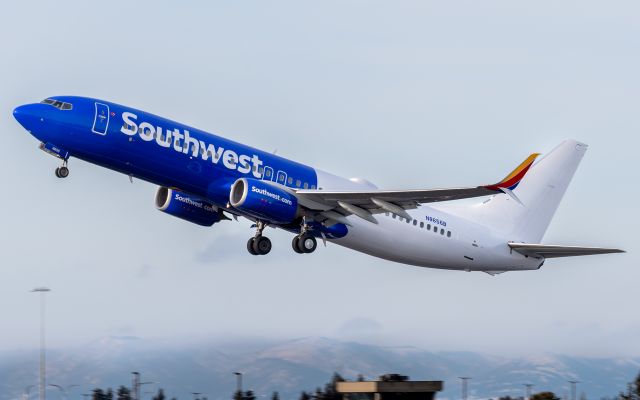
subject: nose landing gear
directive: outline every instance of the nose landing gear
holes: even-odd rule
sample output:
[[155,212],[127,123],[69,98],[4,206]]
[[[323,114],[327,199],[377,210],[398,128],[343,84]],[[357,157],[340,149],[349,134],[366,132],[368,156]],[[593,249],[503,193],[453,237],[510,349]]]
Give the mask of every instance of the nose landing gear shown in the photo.
[[68,167],[67,166],[67,160],[64,160],[62,166],[55,169],[55,173],[56,177],[60,178],[64,178],[68,177],[70,172]]

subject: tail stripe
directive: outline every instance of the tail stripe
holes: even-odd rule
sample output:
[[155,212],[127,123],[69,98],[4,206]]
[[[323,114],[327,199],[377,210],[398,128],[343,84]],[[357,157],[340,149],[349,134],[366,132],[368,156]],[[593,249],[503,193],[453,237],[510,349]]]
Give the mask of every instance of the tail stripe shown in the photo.
[[491,185],[485,187],[492,190],[498,190],[501,188],[505,188],[510,190],[514,190],[518,185],[532,165],[537,157],[541,154],[539,153],[533,153],[523,162],[501,181],[497,184]]

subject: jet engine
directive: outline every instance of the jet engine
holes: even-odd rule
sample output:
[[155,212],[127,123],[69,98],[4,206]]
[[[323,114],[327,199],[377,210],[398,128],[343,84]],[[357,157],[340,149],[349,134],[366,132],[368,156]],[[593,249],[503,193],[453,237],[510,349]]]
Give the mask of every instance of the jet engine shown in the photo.
[[248,178],[240,178],[232,185],[230,193],[230,205],[237,209],[262,221],[280,224],[287,224],[291,222],[298,216],[299,212],[298,202],[295,195],[283,189],[260,180]]
[[168,214],[199,225],[204,226],[211,226],[225,217],[219,209],[214,205],[202,199],[177,190],[164,187],[159,187],[155,196],[155,205],[157,209]]

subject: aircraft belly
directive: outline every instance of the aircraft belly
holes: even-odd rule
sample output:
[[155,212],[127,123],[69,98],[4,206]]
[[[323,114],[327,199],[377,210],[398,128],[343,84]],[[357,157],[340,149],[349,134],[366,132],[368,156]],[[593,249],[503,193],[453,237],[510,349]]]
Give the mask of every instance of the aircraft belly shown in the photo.
[[349,233],[343,238],[332,241],[338,244],[360,252],[391,261],[419,266],[446,269],[464,269],[463,265],[452,262],[454,258],[450,256],[459,252],[458,245],[453,239],[433,232],[424,230],[392,218],[384,216],[377,216],[378,224],[374,224],[352,216],[348,219],[353,225],[347,229]]

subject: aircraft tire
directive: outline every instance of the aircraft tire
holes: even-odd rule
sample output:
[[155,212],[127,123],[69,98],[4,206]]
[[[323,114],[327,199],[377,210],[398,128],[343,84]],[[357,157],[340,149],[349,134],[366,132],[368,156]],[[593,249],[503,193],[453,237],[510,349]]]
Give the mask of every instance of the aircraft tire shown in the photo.
[[258,253],[256,253],[253,246],[254,246],[254,244],[255,238],[253,237],[249,239],[247,243],[247,249],[250,254],[254,255],[258,255]]
[[304,252],[300,249],[299,244],[299,236],[297,235],[296,237],[295,235],[292,241],[292,247],[295,252],[299,254],[301,254]]
[[260,255],[264,255],[268,254],[271,250],[272,246],[270,239],[264,236],[259,236],[254,239],[253,244],[253,249],[256,254]]
[[311,253],[315,251],[317,247],[317,242],[314,236],[308,233],[298,236],[298,248],[304,253]]
[[59,171],[60,169],[58,166],[55,170],[55,176],[59,178],[61,178]]
[[69,170],[67,167],[63,166],[64,167],[60,167],[57,169],[57,173],[58,177],[63,178],[65,178],[69,176]]

